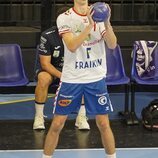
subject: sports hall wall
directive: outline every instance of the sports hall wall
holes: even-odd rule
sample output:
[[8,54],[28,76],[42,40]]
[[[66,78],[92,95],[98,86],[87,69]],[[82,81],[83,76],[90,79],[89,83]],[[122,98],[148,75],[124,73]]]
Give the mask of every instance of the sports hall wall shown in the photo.
[[[46,6],[42,6],[45,0],[41,3],[42,0],[0,0],[0,44],[16,43],[20,45],[22,49],[23,60],[26,72],[30,82],[34,81],[34,66],[36,54],[36,47],[39,41],[41,30],[41,26],[44,27],[42,24],[49,23],[49,12],[51,15],[51,25],[54,25],[55,23],[57,11],[61,7],[66,5],[72,7],[72,0],[47,0]],[[131,54],[133,42],[137,40],[158,40],[158,0],[98,0],[101,2],[105,2],[109,4],[112,10],[111,22],[113,26],[118,39],[118,43],[121,47],[125,69],[128,76],[130,76],[131,68]],[[98,1],[94,0],[88,0],[91,4]]]

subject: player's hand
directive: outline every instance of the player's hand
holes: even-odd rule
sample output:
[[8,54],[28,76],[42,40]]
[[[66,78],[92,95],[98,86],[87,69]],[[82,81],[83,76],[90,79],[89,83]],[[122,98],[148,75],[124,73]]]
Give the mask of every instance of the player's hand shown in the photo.
[[91,25],[93,27],[95,23],[93,19],[92,18],[93,13],[94,15],[93,6],[90,6],[87,11],[87,16],[89,21],[89,25]]
[[107,6],[109,10],[109,15],[108,19],[104,22],[105,26],[112,25],[110,23],[111,13],[111,9],[109,5],[110,4],[105,3],[106,7]]

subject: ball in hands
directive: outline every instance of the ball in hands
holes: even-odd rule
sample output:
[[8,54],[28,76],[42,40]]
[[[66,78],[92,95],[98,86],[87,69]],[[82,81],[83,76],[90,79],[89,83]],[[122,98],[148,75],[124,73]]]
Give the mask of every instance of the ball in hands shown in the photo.
[[92,11],[94,12],[92,16],[92,19],[96,22],[103,22],[107,20],[110,14],[109,7],[103,2],[97,2],[93,4],[93,8]]

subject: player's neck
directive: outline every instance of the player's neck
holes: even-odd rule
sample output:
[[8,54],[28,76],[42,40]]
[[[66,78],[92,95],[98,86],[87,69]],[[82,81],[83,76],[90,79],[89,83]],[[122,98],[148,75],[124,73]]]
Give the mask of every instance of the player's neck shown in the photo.
[[88,4],[83,5],[75,4],[74,6],[74,10],[79,14],[86,15],[87,13]]

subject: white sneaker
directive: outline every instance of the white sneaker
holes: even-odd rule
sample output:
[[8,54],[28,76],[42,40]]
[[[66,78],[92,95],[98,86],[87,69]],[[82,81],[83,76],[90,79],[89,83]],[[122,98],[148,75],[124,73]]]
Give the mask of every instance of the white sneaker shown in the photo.
[[37,114],[34,119],[33,129],[45,129],[44,120],[44,116],[42,115],[37,116]]
[[89,119],[87,117],[82,115],[78,115],[76,119],[75,126],[78,127],[79,130],[90,130],[90,127],[87,121]]

